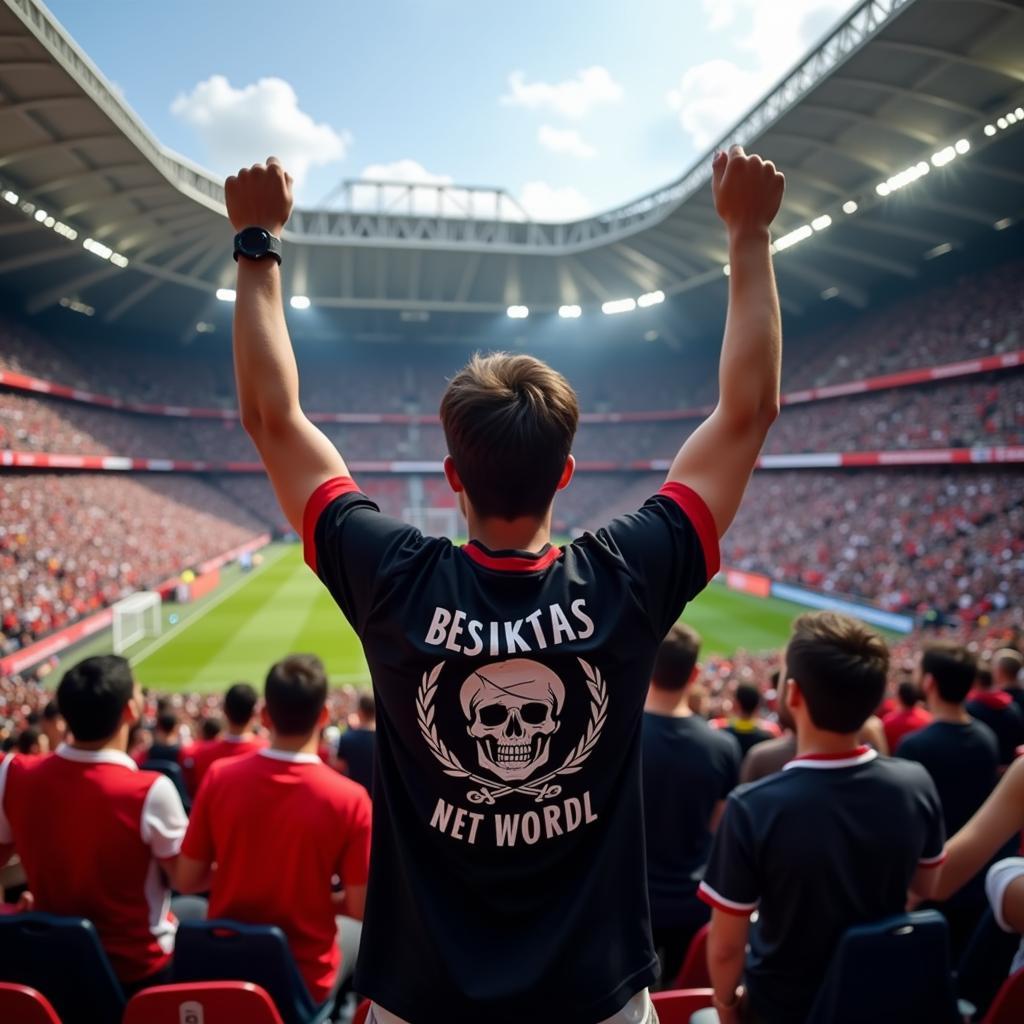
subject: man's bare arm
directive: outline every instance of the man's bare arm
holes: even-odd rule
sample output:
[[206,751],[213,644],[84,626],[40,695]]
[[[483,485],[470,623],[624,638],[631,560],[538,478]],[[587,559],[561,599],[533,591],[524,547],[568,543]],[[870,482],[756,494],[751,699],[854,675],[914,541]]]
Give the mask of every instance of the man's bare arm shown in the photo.
[[[294,529],[301,535],[303,511],[311,494],[325,480],[348,474],[344,459],[325,435],[304,415],[299,402],[299,377],[284,315],[280,268],[271,257],[256,261],[242,257],[238,263],[233,339],[235,371],[242,424],[257,448],[286,517]],[[279,237],[292,209],[291,179],[272,156],[265,165],[257,164],[228,179],[224,188],[229,217],[236,231],[256,225]]]
[[668,480],[690,486],[704,499],[722,536],[734,518],[768,430],[778,414],[782,340],[780,311],[770,252],[770,225],[779,210],[785,181],[774,165],[735,146],[728,152],[716,155],[713,167],[713,189],[716,208],[728,230],[730,266],[728,310],[720,363],[718,404],[712,413],[685,442],[670,468]]

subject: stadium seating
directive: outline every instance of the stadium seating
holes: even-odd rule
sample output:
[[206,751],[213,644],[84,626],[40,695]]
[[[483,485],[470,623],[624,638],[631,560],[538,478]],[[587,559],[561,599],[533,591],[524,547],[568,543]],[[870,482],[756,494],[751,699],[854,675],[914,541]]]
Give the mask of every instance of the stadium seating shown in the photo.
[[0,1020],[14,1024],[62,1024],[51,1004],[43,995],[33,988],[21,985],[0,982]]
[[693,1014],[712,1006],[713,988],[693,988],[692,989],[674,990],[654,993],[651,998],[658,1015],[660,1024],[689,1024]]
[[218,982],[214,981],[158,986],[139,991],[128,1004],[121,1024],[242,1024],[283,1024],[282,1019],[269,995],[260,986],[246,982]]
[[1024,967],[1005,980],[991,1006],[983,1019],[982,1024],[1020,1024],[1024,1019]]
[[707,944],[710,925],[706,924],[693,937],[684,960],[674,984],[675,989],[695,989],[708,987],[711,983],[707,963]]
[[317,1024],[328,1019],[333,1003],[329,1000],[319,1007],[314,1004],[295,964],[283,932],[275,926],[250,925],[228,920],[213,920],[202,922],[182,922],[176,936],[173,969],[177,983],[226,980],[251,982],[263,988],[271,998],[285,1024]]
[[840,941],[806,1024],[904,1024],[908,1021],[927,1021],[931,1024],[957,1024],[960,1020],[953,991],[949,960],[947,924],[937,911],[921,911],[910,914],[895,916],[882,921],[850,928]]
[[115,976],[92,923],[84,919],[34,912],[0,917],[0,980],[28,986],[44,994],[52,1005],[62,1024],[109,1024],[120,1019],[125,1003],[123,990]]

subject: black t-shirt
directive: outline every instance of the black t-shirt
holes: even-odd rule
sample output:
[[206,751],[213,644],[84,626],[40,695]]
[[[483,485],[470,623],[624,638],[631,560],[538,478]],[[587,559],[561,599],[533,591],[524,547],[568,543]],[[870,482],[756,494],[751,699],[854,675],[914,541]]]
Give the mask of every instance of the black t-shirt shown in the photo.
[[461,549],[384,515],[347,477],[321,485],[307,506],[304,523],[305,553],[363,642],[377,702],[375,784],[377,791],[368,893],[355,988],[410,1024],[447,1020],[454,1024],[519,1022],[542,1013],[565,1024],[590,1024],[616,1012],[657,976],[647,907],[641,796],[641,724],[644,700],[656,650],[670,625],[718,567],[717,535],[709,511],[693,490],[671,483],[636,512],[561,549],[549,546],[537,553],[488,550],[474,541]]
[[360,728],[350,728],[339,737],[337,744],[337,755],[346,762],[346,773],[348,777],[362,785],[372,793],[374,751],[375,747],[375,730]]
[[755,720],[730,720],[722,730],[735,737],[739,745],[742,757],[746,755],[752,747],[774,738],[778,735],[760,727]]
[[696,891],[707,864],[713,838],[708,826],[715,806],[739,783],[740,747],[730,733],[713,729],[698,716],[678,717],[647,713],[643,717],[643,782],[648,884],[652,921],[654,928],[672,928],[690,919],[687,912],[696,899]]
[[1024,715],[1012,698],[1000,691],[991,691],[977,694],[964,705],[971,716],[987,725],[995,735],[999,746],[1000,765],[1009,765],[1016,758],[1016,748],[1024,743]]
[[838,941],[847,928],[903,912],[911,879],[920,864],[939,865],[943,858],[944,833],[941,806],[934,784],[922,766],[899,759],[883,758],[866,746],[843,758],[804,757],[790,762],[782,772],[733,790],[715,838],[709,867],[700,889],[701,897],[719,910],[747,915],[759,908],[758,922],[752,926],[744,979],[754,1012],[772,1024],[803,1024]]
[[1005,688],[1004,692],[1008,693],[1020,712],[1024,715],[1024,687]]

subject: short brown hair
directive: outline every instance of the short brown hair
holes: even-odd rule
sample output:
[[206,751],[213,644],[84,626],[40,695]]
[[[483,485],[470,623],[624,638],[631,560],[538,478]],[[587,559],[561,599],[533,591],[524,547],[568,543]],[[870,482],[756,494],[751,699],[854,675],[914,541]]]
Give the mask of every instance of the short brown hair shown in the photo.
[[816,728],[845,735],[858,731],[881,701],[884,694],[889,663],[889,650],[881,636],[854,618],[833,611],[822,611],[800,615],[794,622],[792,635],[786,650],[786,675],[797,683],[807,703],[809,715]]
[[658,690],[681,691],[689,682],[697,662],[702,638],[696,630],[684,623],[676,623],[669,631],[659,647],[656,655],[652,678],[652,683]]
[[923,650],[921,661],[921,673],[933,676],[940,697],[945,701],[955,704],[963,703],[974,684],[977,667],[976,657],[965,647],[950,641],[937,641],[927,645]]
[[317,656],[310,654],[293,654],[274,664],[267,675],[264,694],[267,713],[276,732],[284,736],[306,736],[314,730],[328,695],[327,677],[323,663]]
[[475,512],[483,518],[496,517],[510,520],[524,516],[542,517],[550,505],[571,450],[579,418],[577,396],[565,377],[533,356],[497,352],[486,356],[478,354],[450,381],[441,402],[440,415],[450,455]]
[[1016,681],[1024,664],[1024,660],[1020,652],[1012,648],[1003,648],[996,651],[992,658],[992,664],[996,674],[1002,679],[1006,679],[1011,682]]

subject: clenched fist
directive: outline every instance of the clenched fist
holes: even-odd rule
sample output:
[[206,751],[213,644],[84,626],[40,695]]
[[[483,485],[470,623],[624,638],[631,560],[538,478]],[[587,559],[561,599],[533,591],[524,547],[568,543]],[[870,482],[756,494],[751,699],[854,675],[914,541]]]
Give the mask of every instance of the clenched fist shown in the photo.
[[275,157],[270,156],[264,164],[255,164],[251,167],[240,169],[237,175],[229,177],[225,183],[225,200],[230,221],[236,231],[252,226],[261,227],[278,237],[290,216],[293,202],[292,191],[292,177],[286,173]]
[[712,189],[716,210],[731,232],[756,231],[767,230],[780,208],[785,186],[785,179],[772,162],[755,155],[747,155],[741,146],[732,146],[729,151],[716,154],[713,163]]

